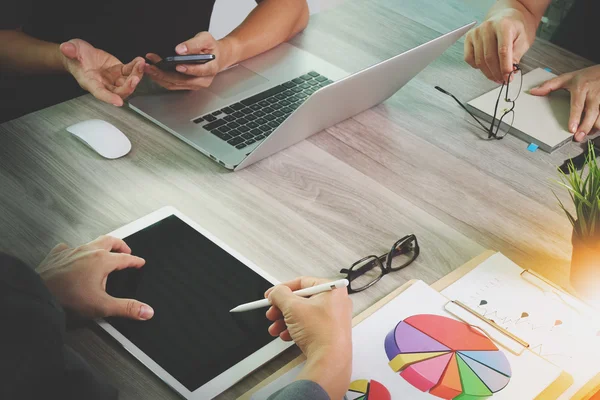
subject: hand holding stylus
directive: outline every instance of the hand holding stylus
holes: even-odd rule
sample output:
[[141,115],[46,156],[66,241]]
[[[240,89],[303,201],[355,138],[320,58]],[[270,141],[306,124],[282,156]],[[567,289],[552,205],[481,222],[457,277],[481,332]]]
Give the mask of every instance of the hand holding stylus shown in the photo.
[[317,294],[309,298],[300,297],[292,292],[316,287],[321,285],[331,286],[334,282],[316,278],[302,277],[267,290],[265,295],[272,304],[265,316],[274,323],[269,328],[269,333],[287,341],[293,340],[308,358],[305,366],[297,378],[299,380],[311,380],[322,386],[332,398],[343,398],[350,382],[352,356],[352,341],[351,336],[352,304],[345,286]]

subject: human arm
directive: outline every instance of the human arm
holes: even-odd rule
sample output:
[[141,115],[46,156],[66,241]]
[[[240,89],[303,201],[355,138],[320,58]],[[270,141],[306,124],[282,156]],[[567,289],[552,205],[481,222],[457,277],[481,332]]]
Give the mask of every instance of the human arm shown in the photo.
[[146,320],[152,318],[154,311],[150,306],[133,299],[114,298],[106,293],[106,285],[107,277],[111,272],[128,268],[142,268],[146,260],[131,255],[131,250],[127,244],[120,239],[108,236],[102,236],[97,239],[85,245],[75,248],[70,248],[65,244],[60,244],[54,248],[37,269],[40,276],[50,291],[62,306],[84,317],[95,318],[111,316],[117,316],[140,320]]
[[0,31],[0,70],[8,72],[18,73],[23,75],[47,73],[66,73],[60,50],[58,44],[40,40],[30,36],[18,30],[5,29]]
[[[146,67],[146,73],[161,86],[171,90],[196,90],[210,85],[216,74],[227,68],[244,60],[264,52],[289,39],[306,27],[309,16],[306,0],[263,0],[248,16],[239,26],[223,39],[215,40],[209,32],[201,32],[194,37],[176,46],[175,50],[178,55],[201,54],[214,54],[217,59],[203,65],[181,65],[176,68],[178,72],[166,72],[150,65]],[[160,56],[150,53],[145,56],[154,63],[160,61]]]
[[77,354],[65,344],[65,313],[38,275],[32,268],[15,258],[0,253],[0,319],[2,323],[2,339],[0,365],[3,383],[0,387],[0,399],[11,399],[114,400],[118,399],[118,393]]
[[551,0],[499,0],[490,9],[485,20],[482,24],[468,32],[466,38],[464,46],[464,57],[466,62],[474,68],[480,69],[487,78],[498,83],[506,82],[508,76],[513,70],[513,64],[518,64],[522,57],[534,42],[537,28]]
[[123,106],[123,100],[133,93],[143,75],[144,60],[140,57],[126,64],[104,51],[96,48],[81,39],[74,39],[59,45],[34,38],[18,30],[0,30],[0,70],[19,75],[70,73],[77,81],[82,88],[88,91],[98,99],[116,106]]
[[315,383],[326,392],[331,399],[342,399],[349,387],[352,364],[352,344],[351,331],[352,303],[345,288],[336,289],[307,298],[301,298],[291,293],[293,291],[327,282],[327,280],[307,277],[302,277],[275,287],[267,291],[266,295],[273,305],[266,313],[267,318],[273,322],[269,329],[271,335],[278,336],[287,341],[294,340],[307,358],[306,364],[295,380],[301,385],[308,385],[305,389],[310,390],[310,383],[300,383],[306,381]]

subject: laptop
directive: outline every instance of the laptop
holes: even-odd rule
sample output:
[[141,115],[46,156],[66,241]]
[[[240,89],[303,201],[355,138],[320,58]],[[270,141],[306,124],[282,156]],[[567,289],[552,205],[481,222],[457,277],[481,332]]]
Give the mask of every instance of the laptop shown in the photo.
[[196,91],[184,92],[171,92],[140,96],[131,99],[128,106],[228,169],[238,171],[305,139],[310,136],[378,104],[389,98],[474,26],[473,22],[405,52],[353,74],[348,72],[286,42],[267,52],[247,60],[217,75],[210,87]]

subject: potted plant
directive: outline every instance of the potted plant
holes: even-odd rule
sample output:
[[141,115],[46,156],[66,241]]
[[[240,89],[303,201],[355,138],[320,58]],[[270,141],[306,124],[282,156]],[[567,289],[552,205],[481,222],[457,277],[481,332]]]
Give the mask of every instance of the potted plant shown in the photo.
[[559,203],[573,226],[572,243],[573,247],[572,254],[570,278],[571,284],[581,296],[595,303],[600,303],[600,168],[596,159],[594,147],[590,141],[589,150],[584,167],[579,173],[571,161],[568,174],[560,171],[560,185],[567,189],[574,206],[575,214],[570,213],[559,198]]

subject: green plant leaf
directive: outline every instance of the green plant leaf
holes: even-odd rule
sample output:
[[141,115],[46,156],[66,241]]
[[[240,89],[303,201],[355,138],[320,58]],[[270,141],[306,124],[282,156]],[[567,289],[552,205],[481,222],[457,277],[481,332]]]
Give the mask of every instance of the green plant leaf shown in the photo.
[[553,181],[559,186],[566,190],[574,206],[575,214],[568,211],[565,205],[558,197],[554,191],[553,192],[561,208],[573,226],[574,234],[582,238],[598,238],[600,241],[600,167],[595,156],[595,150],[592,143],[588,142],[588,153],[584,167],[581,171],[577,171],[572,161],[568,166],[568,174],[559,169],[559,180]]

